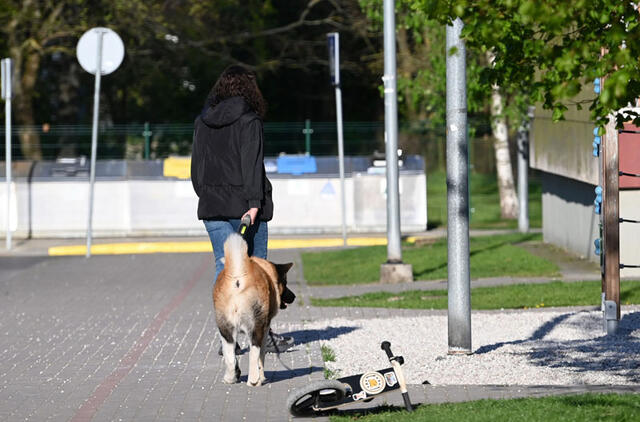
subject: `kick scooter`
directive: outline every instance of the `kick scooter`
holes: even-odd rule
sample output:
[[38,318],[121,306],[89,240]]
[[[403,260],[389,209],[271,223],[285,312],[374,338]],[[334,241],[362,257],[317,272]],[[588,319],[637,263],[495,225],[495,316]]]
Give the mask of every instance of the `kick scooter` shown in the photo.
[[293,416],[307,416],[333,409],[359,401],[369,402],[377,396],[400,388],[407,412],[413,410],[408,393],[404,376],[401,366],[404,362],[403,356],[393,356],[389,341],[383,341],[380,348],[385,351],[392,367],[376,371],[369,371],[364,373],[331,380],[321,380],[312,382],[305,386],[291,391],[287,399],[287,407]]

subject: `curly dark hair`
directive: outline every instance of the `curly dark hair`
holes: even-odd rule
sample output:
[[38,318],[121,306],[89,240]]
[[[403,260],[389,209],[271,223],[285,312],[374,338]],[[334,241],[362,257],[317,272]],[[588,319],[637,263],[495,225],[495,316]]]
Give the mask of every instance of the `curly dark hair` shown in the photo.
[[267,107],[266,103],[258,86],[256,80],[256,76],[254,72],[239,65],[231,65],[224,70],[214,85],[207,98],[206,104],[214,107],[224,100],[236,96],[241,96],[253,110],[262,118],[265,116]]

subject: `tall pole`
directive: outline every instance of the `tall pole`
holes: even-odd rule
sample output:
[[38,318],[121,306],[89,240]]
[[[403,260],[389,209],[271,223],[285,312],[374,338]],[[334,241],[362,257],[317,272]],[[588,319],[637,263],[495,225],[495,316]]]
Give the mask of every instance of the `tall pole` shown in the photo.
[[397,138],[398,127],[397,122],[396,57],[395,14],[395,0],[384,0],[384,74],[383,78],[384,86],[385,120],[385,141],[387,197],[387,263],[398,263],[402,262],[399,205]]
[[305,119],[305,127],[302,132],[305,136],[305,154],[308,156],[312,155],[311,154],[311,135],[314,131],[311,127],[311,120],[309,119]]
[[[329,54],[330,72],[332,83],[335,88],[337,129],[339,164],[339,171],[341,190],[341,223],[342,229],[343,245],[347,246],[346,223],[346,199],[344,175],[344,152],[343,129],[342,103],[340,73],[340,56],[339,33],[336,32],[327,34]],[[310,134],[313,132],[308,126],[304,131],[310,145]],[[309,145],[307,149],[308,154],[311,149]],[[311,122],[307,120],[309,126]]]
[[5,101],[5,149],[6,193],[7,197],[6,206],[6,214],[5,218],[6,224],[6,249],[10,250],[12,246],[11,217],[11,183],[12,175],[11,168],[12,164],[11,125],[11,107],[12,85],[12,62],[10,58],[2,59],[2,82],[3,94]]
[[604,228],[603,239],[604,268],[603,281],[604,305],[604,315],[607,335],[613,335],[617,333],[620,317],[620,270],[619,247],[619,171],[618,134],[615,116],[610,116],[609,121],[605,128],[605,133],[602,141],[603,179],[603,195],[602,208]]
[[87,246],[86,257],[91,257],[92,231],[92,220],[94,197],[95,174],[97,147],[99,108],[101,72],[102,66],[102,49],[104,32],[99,30],[97,39],[96,66],[95,78],[94,95],[93,120],[92,131],[91,159],[90,174],[89,205],[89,209],[87,231]]
[[448,241],[448,336],[449,354],[471,354],[471,312],[469,254],[468,160],[466,78],[465,44],[459,37],[464,24],[458,17],[446,30],[446,122],[447,126],[446,145],[447,180],[447,202],[448,222],[447,227]]
[[151,130],[150,132],[149,122],[145,122],[144,125],[143,135],[145,144],[144,151],[144,158],[145,160],[149,160],[150,154],[150,138],[152,134]]
[[[346,224],[346,201],[345,186],[344,163],[344,152],[343,129],[342,102],[341,87],[339,83],[335,85],[336,108],[337,129],[338,141],[339,167],[339,171],[341,190],[341,220],[343,244],[345,246],[347,245]],[[336,39],[336,49],[339,51],[338,39]]]

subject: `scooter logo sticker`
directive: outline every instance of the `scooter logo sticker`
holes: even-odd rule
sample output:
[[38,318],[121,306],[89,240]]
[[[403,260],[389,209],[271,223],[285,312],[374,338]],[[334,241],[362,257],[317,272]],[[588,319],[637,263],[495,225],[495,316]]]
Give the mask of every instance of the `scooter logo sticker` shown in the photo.
[[383,391],[386,385],[384,377],[378,372],[372,371],[373,372],[368,372],[362,375],[360,379],[360,385],[363,390],[372,395],[378,394]]
[[392,371],[384,374],[385,379],[388,386],[391,387],[392,387],[397,384],[397,379],[395,373]]
[[365,391],[362,391],[358,393],[352,395],[354,401],[356,401],[364,399],[368,396],[367,395]]

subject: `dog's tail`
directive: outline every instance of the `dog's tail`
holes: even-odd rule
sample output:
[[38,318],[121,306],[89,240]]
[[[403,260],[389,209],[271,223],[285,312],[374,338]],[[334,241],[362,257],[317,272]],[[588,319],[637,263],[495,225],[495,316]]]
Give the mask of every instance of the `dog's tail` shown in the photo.
[[225,270],[232,276],[240,276],[247,272],[248,264],[248,245],[242,236],[236,233],[232,233],[227,239],[224,244]]

